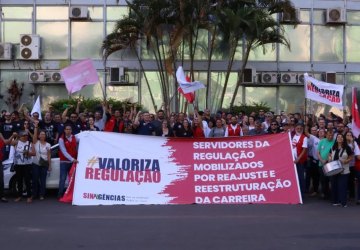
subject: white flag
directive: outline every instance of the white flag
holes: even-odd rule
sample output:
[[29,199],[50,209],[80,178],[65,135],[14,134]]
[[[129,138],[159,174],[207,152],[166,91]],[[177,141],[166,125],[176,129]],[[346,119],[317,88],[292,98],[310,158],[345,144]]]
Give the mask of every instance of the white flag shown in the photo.
[[42,120],[41,111],[40,97],[39,95],[32,109],[31,114],[32,116],[33,114],[33,113],[37,112],[39,115],[39,120]]
[[205,88],[204,84],[198,81],[190,82],[187,81],[182,66],[179,66],[176,73],[177,83],[178,81],[179,85],[183,91],[184,94],[190,93],[202,88]]
[[328,83],[316,80],[316,79],[311,77],[306,73],[305,72],[304,77],[305,98],[309,99],[326,104],[332,106],[337,107],[342,109],[343,107],[343,97],[344,85],[340,85]]

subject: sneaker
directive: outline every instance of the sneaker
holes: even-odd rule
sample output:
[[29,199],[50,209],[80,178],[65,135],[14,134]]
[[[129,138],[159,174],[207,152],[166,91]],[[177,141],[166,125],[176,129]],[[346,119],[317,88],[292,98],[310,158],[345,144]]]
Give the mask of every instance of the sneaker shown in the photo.
[[0,202],[6,203],[9,201],[4,197],[3,196],[0,200],[2,201]]
[[14,202],[18,202],[22,200],[21,199],[23,198],[19,197],[15,199]]
[[336,206],[340,206],[342,204],[338,203],[334,203],[331,205]]
[[32,203],[32,198],[30,197],[28,198],[27,199],[27,203]]
[[317,192],[314,192],[310,194],[310,197],[314,197],[317,196]]
[[347,208],[349,206],[345,205],[342,205],[343,208]]
[[42,196],[40,196],[39,200],[44,200],[44,197]]

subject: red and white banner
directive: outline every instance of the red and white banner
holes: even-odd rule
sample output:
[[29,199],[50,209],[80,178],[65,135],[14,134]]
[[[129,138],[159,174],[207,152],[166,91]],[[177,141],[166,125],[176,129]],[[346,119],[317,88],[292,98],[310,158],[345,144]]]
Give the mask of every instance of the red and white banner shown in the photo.
[[302,203],[288,134],[271,135],[237,138],[180,139],[98,132],[88,132],[80,134],[79,152],[73,201],[74,205],[150,204],[239,204],[258,203],[263,204],[272,203],[295,204]]
[[60,73],[64,80],[67,89],[69,94],[71,94],[80,90],[87,85],[97,84],[99,81],[100,83],[99,78],[96,70],[91,59],[86,59],[71,65],[61,70]]
[[343,97],[344,85],[340,85],[328,83],[316,80],[315,78],[311,77],[306,73],[305,72],[304,77],[305,98],[329,105],[334,107],[343,108]]

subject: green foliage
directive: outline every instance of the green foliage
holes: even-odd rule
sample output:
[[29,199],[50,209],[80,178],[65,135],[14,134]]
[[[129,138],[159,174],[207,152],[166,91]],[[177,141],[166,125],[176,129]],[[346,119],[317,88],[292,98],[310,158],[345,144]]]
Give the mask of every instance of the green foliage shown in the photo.
[[259,102],[261,103],[252,102],[252,104],[242,104],[239,106],[233,106],[231,110],[231,112],[238,114],[240,112],[242,112],[248,115],[252,112],[254,112],[258,113],[260,111],[258,110],[263,110],[266,112],[270,111],[270,107],[268,106],[266,102]]
[[[82,99],[80,96],[79,98],[63,99],[56,100],[55,102],[50,103],[51,108],[52,106],[53,111],[60,114],[70,105],[73,107],[69,109],[69,112],[74,112],[76,108],[78,101],[81,100],[80,111],[81,112],[87,111],[90,112],[94,112],[98,110],[102,110],[102,100],[98,98],[89,99]],[[126,110],[130,110],[131,106],[135,105],[126,100],[124,101],[119,101],[112,98],[111,98],[107,100],[107,105],[112,105],[112,109],[113,111],[117,109],[122,110],[125,104]],[[140,105],[136,104],[137,110],[142,109]]]

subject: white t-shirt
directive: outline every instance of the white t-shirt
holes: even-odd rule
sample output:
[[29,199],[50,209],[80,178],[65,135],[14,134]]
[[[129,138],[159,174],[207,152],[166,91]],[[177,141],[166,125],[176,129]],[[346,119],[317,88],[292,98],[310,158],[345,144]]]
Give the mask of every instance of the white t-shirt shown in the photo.
[[50,151],[51,146],[47,141],[45,145],[41,144],[39,140],[38,140],[34,146],[35,148],[36,156],[33,157],[33,163],[38,165],[39,164],[40,156],[45,160],[49,160],[48,159],[47,153],[49,149]]
[[32,164],[32,156],[28,156],[24,155],[24,151],[28,151],[29,152],[31,151],[32,143],[28,142],[30,141],[23,142],[19,140],[15,146],[14,145],[15,149],[14,161],[16,165],[27,165]]

